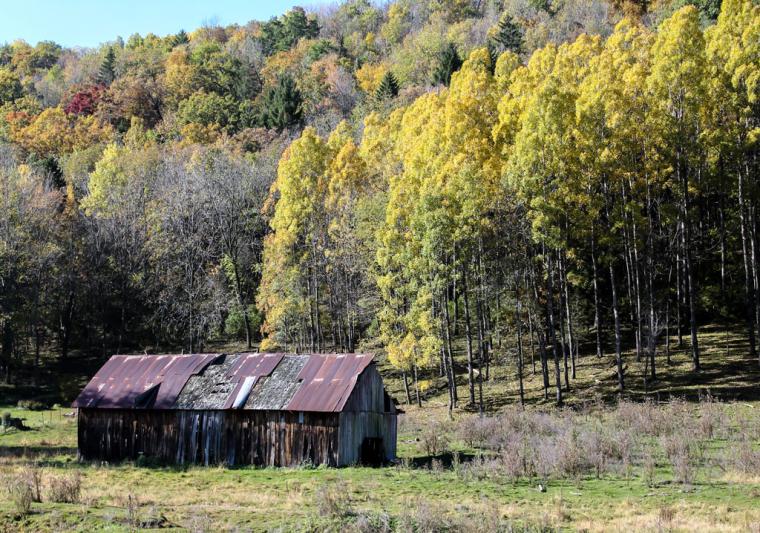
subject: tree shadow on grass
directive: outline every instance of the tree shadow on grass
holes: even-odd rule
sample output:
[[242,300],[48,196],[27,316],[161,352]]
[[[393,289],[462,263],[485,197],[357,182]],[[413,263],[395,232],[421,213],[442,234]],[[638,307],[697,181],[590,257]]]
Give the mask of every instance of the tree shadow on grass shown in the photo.
[[412,457],[409,461],[409,466],[415,469],[430,469],[434,468],[434,461],[438,461],[443,468],[450,469],[455,462],[455,454],[458,454],[458,461],[461,463],[468,463],[474,460],[477,456],[472,453],[450,452],[446,452],[441,454]]

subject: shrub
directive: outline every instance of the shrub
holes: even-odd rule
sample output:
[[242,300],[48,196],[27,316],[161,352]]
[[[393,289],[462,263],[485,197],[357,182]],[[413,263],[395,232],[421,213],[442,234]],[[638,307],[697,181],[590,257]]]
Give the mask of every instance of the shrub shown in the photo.
[[490,478],[497,477],[500,469],[496,461],[492,459],[487,459],[482,456],[478,456],[464,466],[461,470],[461,475],[463,479],[481,481]]
[[675,511],[672,507],[664,506],[659,509],[658,514],[657,520],[658,530],[664,531],[668,531],[671,529],[672,523],[675,518]]
[[489,446],[500,425],[501,417],[487,417],[467,416],[459,424],[457,430],[457,436],[470,447],[485,447]]
[[433,456],[439,455],[444,453],[448,450],[449,440],[442,423],[433,423],[423,430],[422,439],[422,443],[425,450],[428,455]]
[[691,435],[681,433],[672,434],[661,438],[662,447],[673,468],[673,472],[675,480],[684,484],[690,484],[694,479],[696,463],[694,455],[694,447]]
[[406,506],[408,510],[400,516],[399,530],[404,531],[430,532],[445,531],[453,529],[452,524],[448,521],[444,512],[439,506],[423,499],[418,499]]
[[80,501],[81,489],[81,475],[78,471],[70,474],[66,474],[52,477],[50,481],[48,497],[50,501],[57,503],[77,503]]
[[333,519],[339,519],[353,514],[351,508],[351,501],[348,492],[348,488],[344,482],[336,482],[331,484],[323,484],[320,489],[316,492],[315,501],[319,515],[325,517]]
[[566,437],[554,441],[557,448],[556,463],[556,471],[561,476],[574,478],[578,478],[591,467],[582,446],[577,429],[571,427]]
[[5,487],[9,498],[17,515],[24,516],[30,512],[32,504],[34,500],[34,488],[26,477],[20,474],[7,476],[5,480]]
[[602,427],[596,427],[581,433],[579,440],[585,452],[588,463],[593,470],[597,478],[601,478],[602,475],[607,472],[609,462],[619,456],[617,448],[614,441]]
[[129,494],[125,503],[125,516],[127,524],[134,528],[138,527],[140,525],[139,512],[139,502],[137,498],[131,494]]
[[19,478],[27,484],[30,488],[33,502],[41,502],[42,471],[39,467],[33,466],[27,466],[19,474]]
[[548,479],[556,470],[557,465],[559,461],[559,454],[555,442],[551,442],[543,439],[540,439],[535,442],[534,451],[535,449],[535,474],[542,479]]
[[16,406],[20,409],[24,409],[34,411],[41,411],[47,409],[47,405],[39,401],[35,400],[19,400]]
[[725,413],[722,404],[716,401],[709,394],[701,399],[699,409],[699,416],[696,425],[699,435],[704,439],[711,439],[717,434],[721,434],[727,425]]
[[393,529],[393,521],[391,516],[385,512],[381,512],[379,513],[362,513],[357,516],[354,526],[355,530],[359,533],[390,533]]
[[648,487],[654,487],[656,483],[656,462],[654,454],[648,452],[644,454],[642,465],[643,467],[643,477],[645,482]]
[[752,440],[742,439],[731,447],[727,449],[728,464],[737,471],[745,474],[756,475],[760,474],[760,451],[753,448]]
[[500,459],[500,464],[503,473],[510,482],[515,483],[522,477],[526,476],[528,471],[526,467],[526,462],[525,449],[521,446],[517,446],[510,449],[503,449],[499,457]]

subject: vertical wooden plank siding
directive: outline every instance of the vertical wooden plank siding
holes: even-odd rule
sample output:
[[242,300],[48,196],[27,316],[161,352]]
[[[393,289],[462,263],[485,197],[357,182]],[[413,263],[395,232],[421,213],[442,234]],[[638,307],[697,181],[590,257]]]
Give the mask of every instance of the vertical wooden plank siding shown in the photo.
[[215,410],[202,411],[186,410],[156,410],[78,409],[78,432],[79,454],[82,459],[114,462],[124,460],[136,460],[142,455],[167,463],[212,465],[216,464],[276,466],[294,466],[305,462],[338,466],[338,413],[304,413],[303,423],[299,423],[299,413],[271,411]]
[[361,446],[365,438],[382,438],[386,461],[393,461],[396,457],[396,428],[397,416],[394,405],[389,405],[390,411],[386,412],[385,392],[381,377],[375,366],[371,365],[359,376],[357,384],[339,417],[340,433],[339,440],[340,444],[339,465],[347,465],[359,462]]

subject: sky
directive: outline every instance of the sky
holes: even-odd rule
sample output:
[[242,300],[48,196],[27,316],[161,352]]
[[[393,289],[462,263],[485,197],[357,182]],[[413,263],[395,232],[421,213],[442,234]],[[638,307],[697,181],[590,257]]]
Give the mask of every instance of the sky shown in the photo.
[[125,40],[133,33],[147,34],[151,32],[161,36],[175,33],[182,28],[189,32],[211,21],[224,25],[235,23],[244,24],[251,20],[265,20],[285,12],[294,5],[312,5],[314,1],[273,0],[0,0],[0,43],[22,39],[33,45],[42,40],[51,40],[67,47],[93,47],[121,36]]

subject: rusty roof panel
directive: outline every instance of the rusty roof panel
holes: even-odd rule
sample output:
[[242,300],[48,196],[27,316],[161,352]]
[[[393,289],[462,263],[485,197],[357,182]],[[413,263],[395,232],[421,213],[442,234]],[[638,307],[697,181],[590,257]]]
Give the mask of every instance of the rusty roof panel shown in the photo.
[[301,386],[288,404],[285,409],[292,411],[338,412],[342,410],[348,398],[356,383],[358,377],[372,361],[373,356],[368,354],[335,354],[328,356],[312,355],[298,377],[303,380]]
[[228,371],[229,376],[239,381],[246,377],[255,376],[266,376],[272,373],[285,355],[281,353],[249,353],[245,354],[241,354],[237,360]]
[[131,408],[135,406],[135,401],[144,393],[156,385],[160,385],[152,407],[158,409],[171,408],[189,377],[201,371],[219,355],[215,354],[193,354],[191,355],[142,355],[134,356],[116,355],[110,358],[91,380],[73,403],[73,407]]

